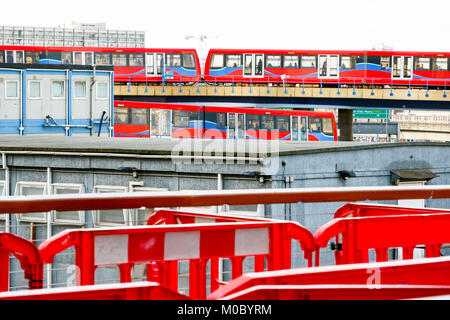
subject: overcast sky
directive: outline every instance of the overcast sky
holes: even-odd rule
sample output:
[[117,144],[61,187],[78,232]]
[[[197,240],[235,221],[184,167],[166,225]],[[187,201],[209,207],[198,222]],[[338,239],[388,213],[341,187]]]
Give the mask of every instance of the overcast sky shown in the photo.
[[[382,0],[374,1],[352,0],[225,0],[173,0],[155,1],[79,0],[75,1],[25,0],[3,2],[0,14],[0,25],[33,26],[70,26],[72,21],[92,23],[105,22],[108,29],[141,30],[146,32],[146,47],[194,47],[200,51],[200,36],[205,35],[208,39],[204,41],[205,53],[208,47],[228,48],[321,49],[342,49],[357,50],[388,45],[397,50],[432,51],[450,51],[450,2],[443,0]],[[195,35],[198,39],[184,40],[186,35]]]

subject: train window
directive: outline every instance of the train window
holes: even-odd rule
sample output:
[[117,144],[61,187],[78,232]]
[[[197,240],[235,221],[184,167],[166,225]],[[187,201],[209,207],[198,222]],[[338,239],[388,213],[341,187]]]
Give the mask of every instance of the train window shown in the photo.
[[276,128],[280,131],[289,131],[289,116],[277,116],[276,119]]
[[238,68],[242,67],[242,56],[240,55],[226,55],[226,67],[229,67]]
[[217,128],[220,129],[226,129],[227,127],[227,120],[226,113],[217,113]]
[[315,133],[319,133],[322,131],[321,126],[322,128],[322,123],[321,118],[314,117],[310,117],[309,120],[309,132]]
[[115,124],[128,124],[129,122],[129,108],[119,107],[115,107],[114,110],[114,120]]
[[129,66],[132,67],[143,67],[144,65],[144,54],[136,53],[130,53],[129,56]]
[[4,51],[0,51],[0,63],[4,63]]
[[131,124],[136,125],[149,125],[148,109],[138,108],[132,108],[131,111]]
[[166,65],[169,67],[181,67],[181,54],[167,54],[166,57]]
[[247,130],[259,130],[260,128],[260,119],[259,115],[249,114],[247,114],[246,119],[246,126]]
[[266,55],[266,68],[281,68],[281,55]]
[[127,55],[124,53],[113,53],[112,55],[111,53],[112,59],[112,64],[115,66],[127,66]]
[[322,131],[324,134],[329,136],[333,136],[333,132],[332,119],[330,118],[323,118],[322,121]]
[[316,68],[316,56],[302,56],[301,59],[301,67],[304,68]]
[[273,115],[262,115],[261,118],[261,129],[266,130],[271,130],[275,129],[275,120]]
[[25,60],[27,64],[38,64],[40,60],[39,56],[39,52],[29,51],[28,50],[25,54]]
[[385,57],[380,57],[380,65],[381,69],[385,70],[389,70],[390,68],[390,59],[391,61],[390,57],[383,56]]
[[212,54],[211,59],[210,68],[212,69],[216,69],[223,68],[224,66],[224,55],[222,54]]
[[84,53],[85,63],[87,65],[92,65],[93,63],[93,53],[91,52],[86,52]]
[[108,53],[96,53],[95,56],[95,61],[96,65],[107,65],[111,64],[110,59],[110,54]]
[[433,59],[433,70],[443,71],[447,71],[448,65],[448,60],[445,56],[445,58],[441,57],[439,57]]
[[343,69],[355,69],[355,65],[356,65],[355,61],[355,57],[349,56],[341,56],[341,61],[340,68]]
[[61,55],[61,59],[63,60],[61,60],[63,64],[72,64],[72,53],[70,52],[62,52]]
[[50,52],[44,53],[46,52],[41,52],[40,55],[40,59],[47,59],[52,61],[53,62],[62,62],[61,57],[62,59],[62,55],[61,52]]
[[24,57],[23,59],[24,53],[23,51],[12,51],[8,50],[7,52],[6,50],[6,62],[9,63],[23,63],[24,61]]
[[175,127],[179,127],[188,128],[189,126],[190,116],[189,111],[186,111],[177,110],[173,111],[173,126]]
[[183,68],[188,69],[194,69],[196,68],[195,59],[193,54],[183,54]]
[[430,59],[431,61],[430,57],[416,57],[415,60],[415,70],[430,70],[430,64],[431,66]]
[[299,56],[287,55],[285,55],[284,58],[284,68],[298,68],[299,66]]

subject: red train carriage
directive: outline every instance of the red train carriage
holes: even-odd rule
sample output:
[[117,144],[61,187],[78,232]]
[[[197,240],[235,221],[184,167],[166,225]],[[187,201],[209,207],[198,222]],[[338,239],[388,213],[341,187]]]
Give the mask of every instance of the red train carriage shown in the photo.
[[115,101],[114,137],[161,137],[184,138],[229,139],[254,139],[300,141],[337,141],[337,134],[335,118],[333,112],[324,112],[246,108],[236,108],[228,107],[183,105],[125,101]]
[[359,85],[375,85],[440,86],[445,87],[450,79],[449,57],[450,53],[430,52],[361,51],[292,50],[261,50],[239,49],[210,49],[205,62],[204,80],[208,82],[223,83],[290,83],[300,84],[307,83]]
[[79,47],[50,47],[28,46],[0,46],[0,63],[21,63],[54,64],[99,65],[114,65],[114,81],[117,82],[195,82],[201,80],[201,75],[199,59],[195,49],[169,49],[125,48]]

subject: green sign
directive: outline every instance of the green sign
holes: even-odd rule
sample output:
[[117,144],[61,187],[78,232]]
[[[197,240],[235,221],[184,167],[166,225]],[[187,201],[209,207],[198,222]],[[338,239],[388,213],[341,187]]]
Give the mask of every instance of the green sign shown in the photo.
[[387,109],[354,109],[353,112],[353,117],[356,118],[376,118],[385,119],[389,118],[389,110]]

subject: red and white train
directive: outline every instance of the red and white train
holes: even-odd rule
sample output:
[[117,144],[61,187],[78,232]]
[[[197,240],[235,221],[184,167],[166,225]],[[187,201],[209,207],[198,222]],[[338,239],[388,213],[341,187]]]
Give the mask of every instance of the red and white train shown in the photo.
[[115,83],[134,82],[176,82],[182,84],[190,84],[205,81],[211,83],[239,83],[296,84],[320,84],[338,86],[342,84],[359,86],[363,85],[420,86],[437,86],[445,89],[450,78],[449,52],[373,51],[300,50],[210,49],[202,69],[200,65],[199,58],[195,49],[110,48],[80,47],[0,46],[0,64],[19,63],[43,63],[115,65]]

